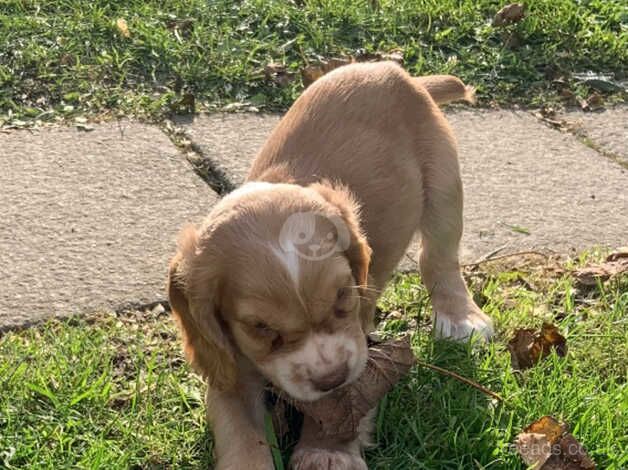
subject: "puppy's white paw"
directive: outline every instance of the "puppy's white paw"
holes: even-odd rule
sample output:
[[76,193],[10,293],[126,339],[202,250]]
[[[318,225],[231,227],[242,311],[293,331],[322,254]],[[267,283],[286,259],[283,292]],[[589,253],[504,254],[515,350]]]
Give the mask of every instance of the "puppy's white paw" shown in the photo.
[[473,335],[479,335],[486,340],[490,339],[494,332],[491,319],[477,307],[464,316],[454,317],[450,315],[435,313],[434,330],[435,337],[446,338],[457,340],[465,340],[469,338]]
[[313,448],[305,447],[296,450],[292,456],[290,462],[290,468],[293,470],[368,470],[367,465],[361,457],[349,453],[336,450]]

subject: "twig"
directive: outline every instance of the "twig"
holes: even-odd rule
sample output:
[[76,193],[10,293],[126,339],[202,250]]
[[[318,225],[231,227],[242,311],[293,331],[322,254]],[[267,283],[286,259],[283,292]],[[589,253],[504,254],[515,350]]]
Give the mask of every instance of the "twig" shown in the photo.
[[500,252],[507,248],[509,245],[509,243],[506,243],[488,253],[483,255],[478,259],[474,262],[476,263],[480,263],[487,260],[492,258]]
[[444,375],[446,375],[475,388],[497,400],[501,402],[505,401],[500,395],[492,391],[478,383],[473,381],[454,372],[448,370],[423,361],[417,359],[416,361],[417,365],[436,371]]
[[503,255],[495,257],[486,257],[475,262],[470,263],[461,265],[461,267],[468,267],[477,266],[481,264],[507,258],[525,255],[535,255],[540,256],[546,259],[551,255],[544,253],[539,251],[531,250],[526,251],[522,251]]

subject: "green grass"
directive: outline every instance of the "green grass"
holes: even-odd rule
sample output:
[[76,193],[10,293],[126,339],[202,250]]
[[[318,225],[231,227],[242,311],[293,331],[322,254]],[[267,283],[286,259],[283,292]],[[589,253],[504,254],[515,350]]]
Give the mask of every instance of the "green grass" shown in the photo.
[[[400,314],[382,319],[379,329],[385,336],[412,330],[415,350],[420,359],[460,373],[499,393],[506,401],[501,405],[475,389],[428,369],[415,368],[404,382],[387,395],[380,406],[376,429],[378,446],[368,451],[369,469],[525,469],[510,445],[519,431],[532,421],[548,413],[568,422],[574,435],[581,441],[600,468],[619,470],[628,467],[628,386],[626,382],[628,358],[628,275],[585,291],[577,289],[568,270],[576,264],[574,260],[562,266],[567,272],[553,271],[542,264],[519,260],[514,264],[489,263],[467,273],[472,290],[485,311],[495,319],[498,334],[492,344],[434,341],[429,332],[429,308],[425,291],[416,275],[398,276],[379,303],[383,311],[397,310]],[[52,322],[19,332],[9,332],[0,339],[0,467],[27,469],[89,468],[206,468],[211,463],[212,441],[204,419],[203,386],[182,359],[172,322],[167,314],[158,315],[145,312]],[[540,325],[544,320],[555,322],[567,338],[570,353],[562,359],[554,355],[526,372],[513,372],[505,345],[515,327]]]
[[[557,100],[560,89],[565,87],[584,97],[592,90],[578,81],[578,74],[593,72],[621,82],[627,78],[628,50],[628,8],[622,0],[540,0],[529,3],[526,19],[516,25],[503,28],[492,27],[492,18],[505,2],[491,0],[127,0],[1,0],[0,13],[0,120],[16,123],[66,119],[91,113],[110,115],[129,114],[159,118],[171,112],[189,110],[190,104],[180,104],[184,93],[196,96],[196,109],[216,109],[233,102],[268,110],[286,109],[303,88],[300,78],[283,87],[264,77],[263,67],[272,61],[287,65],[289,71],[298,72],[304,65],[321,57],[402,49],[407,69],[415,74],[452,73],[477,86],[482,101],[515,102],[533,105]],[[125,39],[115,26],[117,18],[125,18],[131,35]]]

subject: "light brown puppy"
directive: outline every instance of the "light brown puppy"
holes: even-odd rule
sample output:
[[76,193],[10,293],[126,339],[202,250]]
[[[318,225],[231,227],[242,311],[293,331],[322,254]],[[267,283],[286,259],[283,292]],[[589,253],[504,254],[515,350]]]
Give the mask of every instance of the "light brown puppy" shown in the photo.
[[[185,353],[192,364],[208,381],[207,408],[213,426],[218,469],[272,469],[271,455],[263,433],[263,389],[269,381],[297,400],[316,400],[333,389],[355,380],[364,369],[367,356],[366,335],[373,327],[374,303],[417,231],[422,235],[421,272],[432,299],[437,334],[464,339],[474,330],[489,336],[492,322],[471,300],[460,272],[458,251],[462,230],[462,189],[454,137],[436,102],[471,98],[472,92],[453,76],[412,78],[394,63],[353,64],[333,71],[310,86],[285,115],[255,159],[246,184],[219,201],[200,228],[188,227],[181,234],[178,251],[170,265],[169,298],[184,337]],[[326,442],[314,439],[306,423],[290,464],[296,469],[366,469],[361,453],[364,437],[353,442]]]

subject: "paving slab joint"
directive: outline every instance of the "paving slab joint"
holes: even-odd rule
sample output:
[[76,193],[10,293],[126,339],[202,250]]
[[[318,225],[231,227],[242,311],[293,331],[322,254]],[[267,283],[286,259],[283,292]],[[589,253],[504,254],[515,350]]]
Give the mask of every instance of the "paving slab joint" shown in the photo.
[[583,130],[575,131],[574,130],[573,134],[582,144],[590,148],[595,151],[602,156],[618,164],[624,168],[628,170],[628,161],[623,160],[621,156],[613,152],[603,148],[603,146],[599,144]]
[[539,113],[531,112],[529,113],[539,122],[552,129],[570,134],[576,138],[581,144],[593,150],[603,157],[617,164],[626,169],[628,169],[628,162],[623,159],[620,155],[606,149],[588,134],[584,126],[553,119],[544,119]]
[[171,141],[178,148],[184,153],[194,172],[214,191],[221,197],[232,191],[236,188],[236,184],[232,182],[228,175],[214,163],[214,161],[206,156],[201,146],[193,141],[192,137],[187,133],[183,127],[176,125],[172,120],[164,120],[159,127]]

